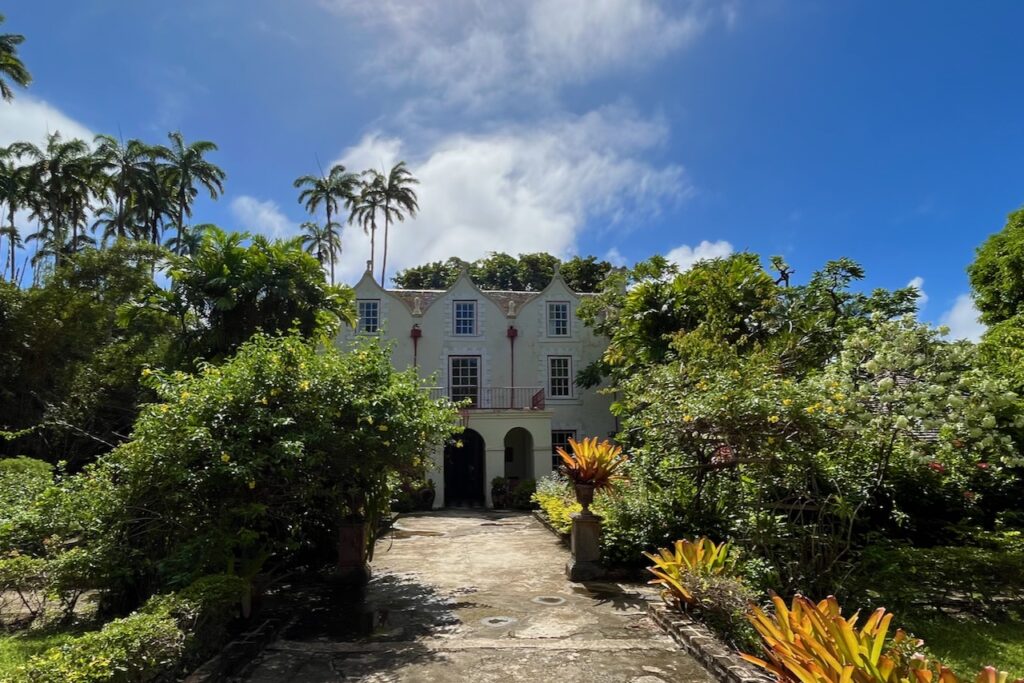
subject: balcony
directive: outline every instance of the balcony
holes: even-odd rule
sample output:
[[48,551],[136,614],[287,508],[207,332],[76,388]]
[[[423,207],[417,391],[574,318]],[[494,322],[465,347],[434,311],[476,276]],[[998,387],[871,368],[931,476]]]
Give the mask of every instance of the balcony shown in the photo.
[[484,387],[459,386],[455,387],[432,387],[428,389],[432,399],[438,399],[446,397],[455,402],[470,399],[471,403],[467,408],[473,410],[543,410],[545,406],[545,389],[537,387]]

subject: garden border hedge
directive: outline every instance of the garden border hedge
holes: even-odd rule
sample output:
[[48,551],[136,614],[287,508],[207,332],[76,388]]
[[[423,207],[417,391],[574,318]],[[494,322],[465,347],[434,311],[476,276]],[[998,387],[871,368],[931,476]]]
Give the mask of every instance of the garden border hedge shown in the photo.
[[652,602],[648,604],[648,614],[656,624],[670,635],[682,649],[695,658],[718,680],[730,683],[774,683],[774,678],[759,671],[750,664],[740,658],[736,652],[719,640],[708,627],[692,619],[685,614],[671,609],[666,605]]

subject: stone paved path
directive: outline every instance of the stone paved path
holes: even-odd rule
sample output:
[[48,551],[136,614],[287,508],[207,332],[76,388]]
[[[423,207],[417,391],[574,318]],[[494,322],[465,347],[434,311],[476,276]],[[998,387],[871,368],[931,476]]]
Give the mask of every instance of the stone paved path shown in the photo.
[[529,514],[445,511],[402,517],[394,537],[379,542],[373,562],[374,577],[362,596],[340,598],[336,595],[309,595],[308,606],[264,653],[245,679],[254,683],[351,681],[424,683],[428,682],[555,681],[560,683],[689,681],[705,683],[712,680],[700,664],[682,652],[645,615],[646,602],[656,596],[645,587],[612,583],[569,583],[563,575],[568,551]]

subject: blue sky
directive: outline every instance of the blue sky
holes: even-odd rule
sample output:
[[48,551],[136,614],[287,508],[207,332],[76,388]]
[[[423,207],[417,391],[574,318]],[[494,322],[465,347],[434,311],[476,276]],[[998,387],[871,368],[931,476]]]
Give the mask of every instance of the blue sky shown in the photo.
[[[274,235],[290,235],[305,217],[291,185],[293,178],[340,160],[355,170],[405,159],[421,179],[421,216],[394,229],[388,269],[455,255],[473,259],[491,250],[589,253],[629,262],[662,252],[681,261],[743,249],[785,256],[804,277],[830,257],[850,256],[867,267],[867,287],[900,287],[918,277],[926,296],[922,318],[950,324],[956,335],[977,336],[964,269],[978,244],[1024,202],[1024,59],[1018,45],[1024,5],[1017,2],[695,2],[644,0],[523,0],[519,2],[359,0],[194,0],[171,3],[58,0],[7,5],[5,30],[27,35],[21,52],[36,81],[10,105],[0,104],[0,145],[18,138],[40,139],[47,129],[83,136],[102,131],[160,142],[172,128],[221,146],[214,158],[228,173],[226,196],[197,207],[197,219]],[[359,275],[370,252],[364,236],[347,231],[341,271],[350,281]]]

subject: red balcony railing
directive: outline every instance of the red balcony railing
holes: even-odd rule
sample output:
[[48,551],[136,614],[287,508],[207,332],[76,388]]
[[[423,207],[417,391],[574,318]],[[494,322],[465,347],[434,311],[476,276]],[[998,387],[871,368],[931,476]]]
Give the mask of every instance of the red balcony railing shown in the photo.
[[457,402],[470,399],[469,409],[496,410],[543,410],[545,406],[545,392],[543,388],[533,387],[484,387],[458,386],[456,387],[433,387],[429,389],[431,398],[436,399],[445,397]]

